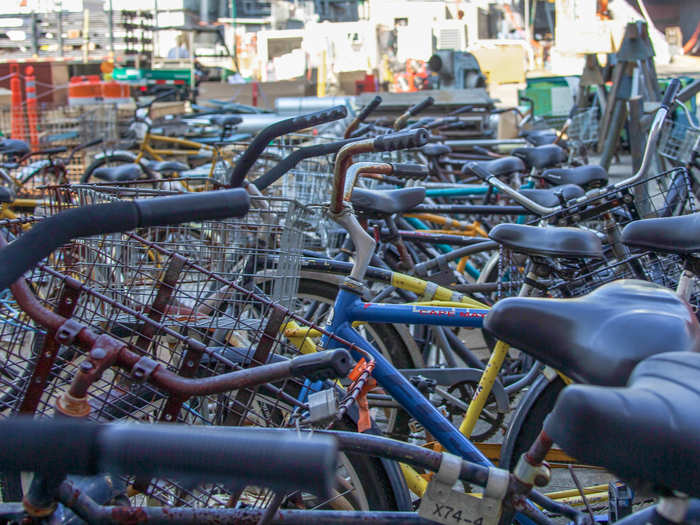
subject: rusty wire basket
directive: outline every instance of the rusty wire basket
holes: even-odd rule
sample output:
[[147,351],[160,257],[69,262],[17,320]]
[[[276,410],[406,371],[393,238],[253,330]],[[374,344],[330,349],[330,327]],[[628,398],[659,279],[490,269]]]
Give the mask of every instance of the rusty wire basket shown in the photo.
[[[25,276],[33,298],[47,308],[69,319],[57,333],[50,332],[23,313],[12,296],[4,292],[0,297],[0,410],[2,417],[22,413],[50,416],[87,360],[86,349],[75,342],[76,327],[86,326],[97,333],[108,335],[141,359],[131,365],[109,366],[89,387],[90,420],[104,421],[130,420],[174,422],[195,425],[297,427],[305,409],[298,399],[302,389],[313,386],[306,380],[290,378],[253,388],[239,388],[216,393],[188,394],[155,386],[150,380],[158,367],[199,383],[223,381],[226,373],[299,355],[299,349],[288,340],[289,330],[324,331],[298,317],[270,297],[276,293],[274,280],[264,273],[271,267],[253,273],[251,265],[257,259],[242,257],[240,248],[252,237],[255,223],[250,220],[219,226],[198,224],[184,238],[182,230],[157,228],[74,241],[63,247]],[[126,479],[136,494],[131,502],[173,506],[266,506],[273,496],[268,490],[214,485],[183,486],[167,480],[143,480]],[[73,187],[60,189],[83,201],[108,199]],[[21,221],[0,222],[0,235],[21,235]],[[217,236],[217,246],[205,247],[202,238]],[[272,200],[261,214],[280,212]],[[295,216],[302,212],[296,206],[285,210]],[[352,469],[341,466],[343,477],[352,475]],[[105,348],[93,346],[90,353],[105,352]],[[303,503],[313,507],[320,502],[310,499]],[[64,194],[59,210],[69,205]]]

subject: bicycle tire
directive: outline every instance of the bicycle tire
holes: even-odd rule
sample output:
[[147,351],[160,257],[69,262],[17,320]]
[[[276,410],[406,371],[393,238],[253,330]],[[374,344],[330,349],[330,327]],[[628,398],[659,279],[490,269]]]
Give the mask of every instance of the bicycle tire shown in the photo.
[[545,376],[541,377],[531,386],[520,401],[507,430],[501,449],[501,456],[499,462],[501,468],[512,470],[522,454],[528,450],[541,431],[545,418],[552,411],[558,396],[565,386],[564,381],[558,376],[550,382]]

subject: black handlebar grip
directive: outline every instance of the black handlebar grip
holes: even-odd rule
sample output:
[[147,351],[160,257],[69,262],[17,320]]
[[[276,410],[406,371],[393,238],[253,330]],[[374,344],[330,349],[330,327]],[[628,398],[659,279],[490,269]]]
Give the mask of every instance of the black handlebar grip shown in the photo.
[[244,215],[249,207],[249,196],[244,189],[228,190],[196,193],[128,202],[118,202],[74,208],[45,219],[0,251],[0,290],[4,289],[12,284],[25,272],[66,242],[79,237],[128,231],[139,227],[152,226],[197,220],[218,219]]
[[302,489],[327,498],[333,488],[338,446],[330,436],[297,437],[294,432],[285,433],[261,429],[185,427],[181,425],[141,425],[125,424],[107,426],[100,436],[99,459],[104,471],[134,475],[148,479],[152,477],[183,478],[189,482],[229,482],[266,487],[285,493]]
[[375,151],[381,152],[420,147],[426,144],[429,138],[428,132],[423,128],[413,130],[383,135],[375,139],[373,145]]
[[578,110],[578,108],[577,104],[574,104],[571,109],[568,115],[568,119],[572,119],[575,115]]
[[453,111],[448,114],[450,116],[456,116],[466,112],[472,111],[475,107],[472,105],[468,105],[457,109]]
[[358,141],[360,138],[352,138],[331,143],[315,145],[297,149],[292,153],[270,169],[263,175],[254,180],[253,184],[261,191],[268,187],[297,165],[301,161],[305,159],[326,155],[335,154],[345,145],[349,143]]
[[356,118],[357,122],[363,122],[381,103],[383,99],[379,96],[375,96],[360,112]]
[[409,115],[414,116],[420,112],[424,110],[434,104],[435,100],[432,96],[428,96],[427,98],[411,107],[408,110]]
[[288,132],[297,131],[344,118],[347,116],[347,106],[339,105],[326,110],[319,111],[314,113],[299,116],[291,119],[291,124],[292,128]]
[[482,180],[487,181],[493,176],[490,172],[475,162],[471,162],[466,164],[463,170],[463,173],[467,173],[471,172]]
[[291,374],[296,377],[306,377],[313,381],[342,378],[348,375],[352,368],[352,362],[351,357],[348,351],[344,349],[332,350],[308,354],[293,358],[291,362]]
[[679,79],[673,78],[668,85],[664,94],[664,98],[661,104],[663,108],[664,107],[669,111],[672,106],[674,101],[681,87],[681,83]]
[[146,227],[183,223],[193,221],[223,219],[233,217],[241,217],[247,213],[250,203],[250,199],[246,190],[241,188],[234,189],[191,193],[179,195],[149,199],[143,199],[134,201],[139,214],[138,227]]
[[427,167],[421,164],[413,163],[391,163],[392,169],[392,174],[399,178],[416,179],[423,179],[427,177],[429,173],[429,171]]
[[37,155],[49,155],[62,153],[66,152],[68,148],[64,146],[59,146],[61,147],[57,147],[40,150],[35,152],[34,154]]
[[347,115],[347,107],[339,105],[329,109],[276,122],[265,128],[258,133],[236,163],[231,174],[230,185],[234,187],[240,187],[248,172],[270,141],[279,136],[343,118]]

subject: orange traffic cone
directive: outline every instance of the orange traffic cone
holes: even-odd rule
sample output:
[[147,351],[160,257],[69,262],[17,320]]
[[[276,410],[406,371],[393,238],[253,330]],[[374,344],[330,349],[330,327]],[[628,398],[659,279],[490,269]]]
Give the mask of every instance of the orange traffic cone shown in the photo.
[[11,134],[13,139],[24,140],[25,136],[25,129],[24,114],[22,102],[22,95],[21,84],[19,76],[19,65],[15,63],[16,64],[10,64],[10,73],[13,77],[10,79],[11,97],[11,105],[12,109],[11,116]]
[[30,142],[32,149],[37,150],[39,146],[38,127],[38,113],[36,93],[36,80],[34,74],[34,69],[32,66],[28,66],[25,70],[25,88],[27,101],[27,117],[29,128]]

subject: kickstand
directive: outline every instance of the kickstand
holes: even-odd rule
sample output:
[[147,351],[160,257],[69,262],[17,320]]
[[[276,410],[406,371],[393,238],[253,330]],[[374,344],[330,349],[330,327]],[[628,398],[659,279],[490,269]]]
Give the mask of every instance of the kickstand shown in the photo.
[[591,523],[595,523],[595,518],[591,507],[586,497],[583,489],[575,473],[571,464],[568,464],[568,469],[571,476],[582,498],[582,500],[591,519]]

